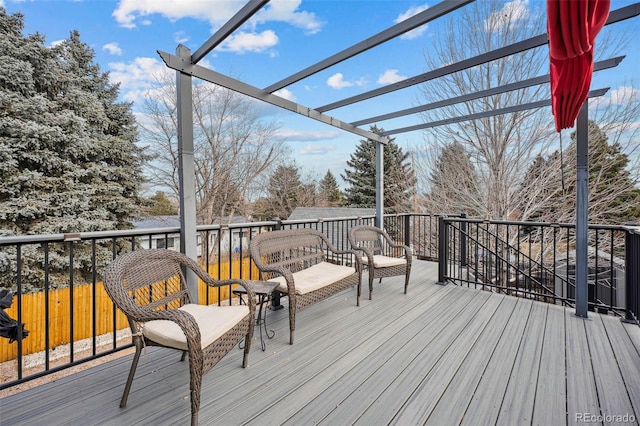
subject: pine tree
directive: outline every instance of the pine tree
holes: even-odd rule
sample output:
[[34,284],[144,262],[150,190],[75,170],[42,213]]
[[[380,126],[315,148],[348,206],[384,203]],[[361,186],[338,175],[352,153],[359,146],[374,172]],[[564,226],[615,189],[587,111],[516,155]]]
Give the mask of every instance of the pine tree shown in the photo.
[[319,199],[319,203],[323,205],[323,206],[334,207],[343,205],[344,201],[342,193],[339,188],[336,179],[329,169],[325,176],[319,183],[318,195]]
[[163,191],[157,191],[155,195],[149,197],[149,202],[150,206],[147,210],[147,214],[150,216],[177,215],[178,213],[177,207],[175,205],[166,195]]
[[270,176],[267,188],[267,196],[262,198],[255,203],[254,208],[254,214],[260,218],[271,219],[275,217],[286,220],[296,207],[301,206],[312,206],[315,204],[316,194],[315,182],[310,182],[304,183],[301,178],[298,166],[294,165],[287,166],[279,165],[276,169]]
[[[341,176],[349,186],[345,190],[346,201],[349,206],[370,208],[375,207],[376,187],[376,140],[361,140],[355,151],[347,162],[348,167]],[[395,142],[392,138],[389,143],[384,146],[384,202],[385,212],[404,212],[410,209],[411,191],[415,181],[411,165],[408,159],[409,154],[404,152]],[[384,130],[372,125],[371,132],[379,133]]]
[[[618,143],[610,144],[607,136],[596,123],[590,120],[588,125],[589,143],[588,151],[589,173],[589,223],[623,224],[630,221],[637,221],[640,216],[640,192],[628,169],[629,159],[622,151]],[[522,210],[527,212],[527,217],[549,222],[573,222],[575,217],[576,165],[576,142],[575,132],[571,134],[572,141],[562,154],[558,150],[547,157],[538,156],[525,175],[522,184]]]
[[[72,32],[69,39],[51,48],[45,46],[45,38],[39,34],[23,36],[23,15],[10,16],[0,7],[0,143],[0,229],[3,235],[44,234],[123,229],[132,227],[130,220],[139,213],[143,155],[136,145],[137,135],[131,104],[117,102],[118,86],[110,83],[108,77],[93,62],[94,52],[80,40],[78,32]],[[56,275],[56,268],[68,271],[68,255],[60,248],[49,253],[52,286],[65,285],[65,277]],[[29,271],[29,265],[41,265],[43,261],[25,250],[23,254],[23,280],[27,286],[32,272],[34,282],[41,282],[38,270]],[[74,265],[80,274],[91,269],[91,254],[79,248],[76,252]],[[13,276],[11,271],[4,271],[3,278],[10,286]]]
[[424,202],[426,210],[432,213],[448,214],[453,213],[465,213],[469,216],[475,216],[479,213],[473,208],[478,204],[478,200],[481,196],[481,192],[478,187],[478,178],[475,166],[464,146],[459,141],[455,141],[442,147],[429,175],[429,190],[425,196]]

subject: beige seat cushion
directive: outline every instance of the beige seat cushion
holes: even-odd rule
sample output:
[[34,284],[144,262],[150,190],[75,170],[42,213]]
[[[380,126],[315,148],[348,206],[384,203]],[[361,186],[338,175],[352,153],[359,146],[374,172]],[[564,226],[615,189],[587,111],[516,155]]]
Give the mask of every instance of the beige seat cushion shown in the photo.
[[[293,274],[296,292],[296,294],[305,294],[334,283],[350,276],[356,272],[356,268],[322,262]],[[277,290],[284,293],[288,293],[288,290],[285,278],[281,276],[268,280],[280,283]]]
[[[407,263],[406,259],[402,258],[398,258],[381,255],[374,255],[373,258],[374,268],[382,268],[389,267],[406,264]],[[366,255],[362,255],[362,260],[364,264],[368,264],[368,259]]]
[[[199,328],[201,336],[201,347],[204,348],[208,346],[232,328],[250,313],[247,305],[235,306],[227,306],[223,307],[212,305],[211,306],[192,304],[187,304],[178,309],[187,312],[193,316]],[[182,350],[187,350],[187,346],[186,337],[179,325],[172,321],[166,320],[154,320],[144,324],[143,329],[143,335],[147,338],[162,345]]]

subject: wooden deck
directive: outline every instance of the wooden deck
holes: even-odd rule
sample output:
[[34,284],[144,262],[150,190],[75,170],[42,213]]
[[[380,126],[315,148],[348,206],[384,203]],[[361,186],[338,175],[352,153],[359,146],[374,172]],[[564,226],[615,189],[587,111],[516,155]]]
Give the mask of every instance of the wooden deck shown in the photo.
[[[437,264],[415,261],[408,295],[403,295],[401,279],[388,277],[375,287],[373,301],[369,301],[365,290],[360,308],[355,306],[355,291],[344,292],[298,313],[295,345],[289,346],[287,309],[268,313],[269,327],[277,331],[264,353],[254,339],[248,369],[241,369],[242,350],[230,352],[204,379],[199,423],[215,425],[306,425],[311,424],[334,425],[434,424],[565,425],[593,419],[600,424],[637,424],[640,416],[640,327],[609,317],[591,313],[587,320],[575,317],[571,309],[450,285],[436,286]],[[85,425],[188,424],[190,416],[187,363],[181,363],[177,352],[154,348],[143,355],[126,409],[118,408],[130,361],[131,355],[0,400],[0,424]]]

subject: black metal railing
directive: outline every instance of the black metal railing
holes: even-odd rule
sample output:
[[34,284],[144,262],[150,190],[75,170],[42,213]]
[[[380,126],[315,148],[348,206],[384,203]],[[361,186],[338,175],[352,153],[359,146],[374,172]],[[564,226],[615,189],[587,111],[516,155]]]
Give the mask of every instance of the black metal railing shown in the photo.
[[[8,312],[33,333],[13,343],[0,345],[0,357],[15,365],[15,374],[0,385],[2,389],[122,350],[131,346],[125,327],[117,319],[117,311],[101,288],[102,272],[115,257],[128,251],[152,248],[180,249],[180,228],[168,228],[12,237],[0,237],[0,288],[6,288],[15,293],[14,304]],[[411,246],[417,259],[439,261],[438,281],[485,288],[522,297],[534,298],[552,303],[573,304],[575,285],[572,243],[576,235],[573,225],[518,222],[481,221],[457,216],[437,216],[425,214],[399,214],[384,216],[384,227],[394,240]],[[589,231],[590,275],[589,309],[605,312],[616,312],[637,323],[640,310],[640,230],[631,227],[591,226]],[[260,279],[250,262],[249,243],[257,233],[279,229],[302,228],[316,229],[326,234],[335,246],[341,249],[349,249],[348,234],[350,227],[361,224],[374,225],[375,216],[294,221],[270,221],[197,227],[197,254],[201,264],[207,265],[210,274],[221,279],[230,278]],[[208,293],[200,303],[231,303],[231,291],[219,290],[217,300]]]
[[[543,301],[571,306],[575,304],[575,226],[568,224],[494,221],[441,217],[439,283],[450,282]],[[635,234],[629,228],[620,226],[591,225],[588,232],[589,254],[588,276],[589,284],[589,310],[605,313],[614,313],[626,317],[635,315],[638,308],[633,301],[638,285],[631,280],[637,272],[640,252],[629,252]]]

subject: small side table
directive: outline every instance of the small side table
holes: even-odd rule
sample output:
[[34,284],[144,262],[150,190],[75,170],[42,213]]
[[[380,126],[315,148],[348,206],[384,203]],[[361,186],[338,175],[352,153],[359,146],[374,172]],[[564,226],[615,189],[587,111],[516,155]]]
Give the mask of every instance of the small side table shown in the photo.
[[[264,352],[266,349],[264,334],[269,339],[273,338],[275,334],[275,330],[268,330],[266,323],[267,306],[266,305],[271,299],[274,291],[280,284],[276,282],[262,281],[247,281],[248,285],[252,288],[255,293],[257,298],[258,312],[256,320],[256,324],[260,330],[261,348]],[[246,289],[243,287],[239,287],[233,290],[233,293],[239,296],[241,305],[244,302],[243,295],[246,295]]]

